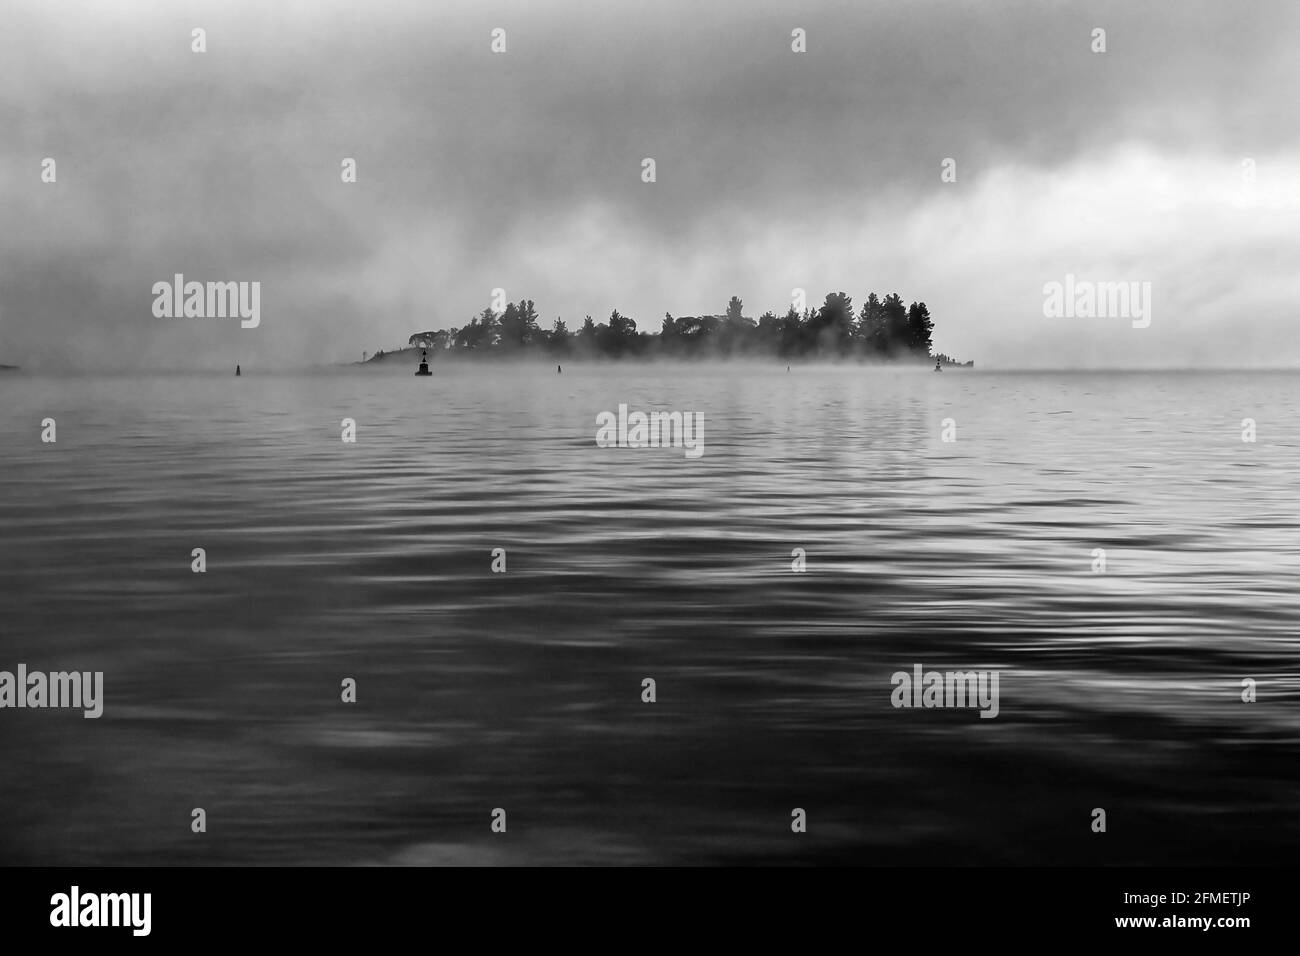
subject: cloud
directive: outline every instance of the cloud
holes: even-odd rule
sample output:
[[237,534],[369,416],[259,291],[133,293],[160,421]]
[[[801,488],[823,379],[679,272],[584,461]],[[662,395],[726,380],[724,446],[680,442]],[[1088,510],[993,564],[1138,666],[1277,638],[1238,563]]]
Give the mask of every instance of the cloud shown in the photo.
[[[653,330],[665,312],[719,311],[734,293],[755,313],[784,306],[792,289],[897,292],[930,304],[943,350],[994,365],[1298,360],[1279,346],[1296,300],[1285,262],[1294,260],[1298,141],[1287,117],[1300,70],[1288,46],[1298,14],[1292,3],[1255,3],[1249,16],[1219,3],[819,3],[588,3],[322,4],[17,4],[0,42],[0,113],[14,119],[0,145],[0,362],[227,363],[254,352],[260,361],[296,364],[356,357],[362,348],[394,347],[416,329],[464,324],[498,288],[535,299],[544,318],[605,317],[615,306]],[[1158,317],[1142,340],[1110,330],[1043,326],[1040,285],[1069,271],[1158,280]],[[262,281],[264,322],[255,332],[152,319],[149,288],[177,271],[198,279]],[[1233,205],[1243,156],[1259,163],[1257,202]],[[490,54],[489,30],[507,28],[508,53]],[[340,183],[341,158],[357,158],[359,183]],[[43,156],[57,158],[58,184],[38,180]],[[958,183],[940,183],[939,161],[957,158]],[[789,51],[792,27],[807,29],[808,54]],[[208,53],[189,52],[193,27],[208,30]],[[1108,53],[1089,51],[1093,27],[1107,28]],[[658,182],[640,182],[641,159],[656,158]]]

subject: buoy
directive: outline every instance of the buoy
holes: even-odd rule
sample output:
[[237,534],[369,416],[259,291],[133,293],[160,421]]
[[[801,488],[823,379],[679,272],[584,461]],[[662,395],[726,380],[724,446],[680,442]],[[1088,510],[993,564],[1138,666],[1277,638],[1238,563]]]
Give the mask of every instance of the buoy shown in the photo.
[[238,365],[237,364],[236,371],[236,375],[238,378],[241,374],[240,366]]
[[415,375],[420,376],[431,376],[432,374],[428,367],[427,358],[427,350],[422,350],[422,359],[416,372]]

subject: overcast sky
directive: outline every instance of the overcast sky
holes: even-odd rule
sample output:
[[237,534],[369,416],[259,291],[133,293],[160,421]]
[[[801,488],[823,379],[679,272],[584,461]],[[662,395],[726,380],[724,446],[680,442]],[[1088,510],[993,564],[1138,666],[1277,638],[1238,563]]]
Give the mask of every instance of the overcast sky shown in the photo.
[[[510,299],[533,298],[547,327],[558,315],[574,330],[587,313],[602,322],[614,307],[656,332],[664,315],[721,313],[734,293],[751,316],[785,309],[796,286],[818,303],[827,291],[892,293],[930,305],[937,349],[993,367],[1300,364],[1300,112],[1300,3],[1216,0],[795,2],[723,0],[455,2],[0,2],[0,361],[27,366],[289,364],[358,359],[362,350],[401,345],[413,331],[463,325],[501,286]],[[241,330],[237,320],[155,319],[151,286],[180,272],[188,279],[262,282],[261,327]],[[1044,318],[1043,285],[1065,277],[1152,282],[1151,327],[1138,330],[1125,319]],[[342,158],[356,158],[358,183],[340,181]],[[57,160],[57,183],[41,183],[43,158]],[[641,182],[642,158],[656,159],[657,183]],[[191,52],[193,28],[207,30],[207,53]],[[791,52],[793,28],[807,30],[807,53]],[[494,27],[506,30],[507,53],[490,52]],[[957,160],[957,182],[940,182],[945,157]],[[1107,53],[1091,52],[1093,28],[1105,28]]]

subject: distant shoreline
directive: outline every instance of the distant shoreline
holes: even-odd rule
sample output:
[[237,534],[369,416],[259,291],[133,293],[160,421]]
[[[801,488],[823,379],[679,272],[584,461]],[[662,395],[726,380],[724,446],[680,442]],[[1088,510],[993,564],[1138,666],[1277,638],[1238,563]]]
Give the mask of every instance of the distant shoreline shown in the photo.
[[[550,330],[543,327],[533,299],[506,302],[503,290],[495,290],[499,298],[463,326],[414,332],[396,353],[417,349],[460,356],[487,353],[511,357],[531,354],[561,363],[565,358],[760,359],[789,362],[799,359],[839,359],[869,362],[915,362],[970,366],[934,349],[934,322],[924,301],[907,304],[897,292],[882,297],[873,291],[856,311],[851,296],[843,291],[827,293],[821,307],[811,307],[802,289],[796,291],[784,316],[768,310],[756,319],[745,315],[743,300],[732,295],[723,313],[679,316],[665,313],[657,332],[614,309],[606,322],[597,324],[589,313],[579,328],[571,332],[562,318],[556,318]],[[363,363],[382,360],[388,353],[381,349],[372,360],[363,353]]]
[[[933,367],[936,361],[944,368],[975,368],[975,361],[958,362],[945,355],[917,356],[902,355],[892,358],[857,355],[801,356],[780,357],[746,354],[727,356],[712,354],[690,355],[549,355],[530,350],[508,352],[495,349],[459,350],[448,348],[431,348],[426,351],[431,365],[457,364],[461,362],[527,364],[623,364],[630,365],[681,364],[818,365],[854,365],[868,367]],[[333,367],[363,367],[395,363],[418,364],[427,349],[419,345],[389,350],[381,350],[361,361],[334,363]]]
[[[933,363],[863,361],[855,359],[803,359],[777,360],[742,357],[723,359],[714,357],[686,358],[629,358],[621,359],[570,357],[560,361],[539,359],[535,356],[511,356],[483,355],[464,362],[429,360],[433,371],[447,373],[496,367],[532,368],[555,375],[555,365],[562,364],[566,375],[570,369],[650,369],[657,367],[687,370],[730,367],[782,372],[787,364],[795,372],[820,369],[837,370],[859,369],[865,372],[921,372],[933,369]],[[1076,376],[1103,375],[1129,376],[1224,375],[1262,374],[1293,375],[1300,373],[1300,365],[1180,366],[1036,366],[984,364],[954,367],[974,374]],[[67,365],[3,366],[0,370],[16,373],[14,379],[58,378],[62,379],[149,376],[194,376],[235,379],[233,364],[220,366],[209,365],[129,366],[100,365],[92,367]],[[292,376],[344,373],[366,369],[377,372],[414,372],[418,359],[409,364],[382,360],[378,363],[338,360],[307,364],[243,365],[243,377]]]

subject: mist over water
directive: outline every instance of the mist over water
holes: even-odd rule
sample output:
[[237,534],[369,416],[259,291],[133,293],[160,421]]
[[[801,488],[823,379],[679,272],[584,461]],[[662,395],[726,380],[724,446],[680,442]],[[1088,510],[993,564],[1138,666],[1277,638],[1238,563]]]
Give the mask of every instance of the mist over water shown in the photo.
[[[0,376],[0,669],[104,671],[104,716],[25,708],[0,711],[0,864],[232,863],[1291,863],[1300,844],[1298,612],[1300,417],[1294,373],[1008,373],[843,366],[643,365],[436,366],[433,379],[367,368],[294,375]],[[917,663],[931,670],[1000,670],[1000,714],[892,708],[890,675]],[[703,413],[705,452],[596,447],[596,415],[629,408]],[[508,810],[508,834],[489,833],[493,807]],[[790,833],[791,808],[807,809],[808,833]],[[1107,809],[1108,833],[1089,832],[1092,808]],[[1240,701],[1244,677],[1259,680],[1258,703]],[[190,833],[194,807],[207,810],[208,833]],[[41,444],[44,417],[57,419],[57,444]],[[340,702],[342,678],[357,680],[357,703]],[[193,548],[207,549],[207,573],[190,572]],[[357,443],[341,442],[341,419],[356,419]],[[507,550],[507,573],[491,573],[493,548]],[[640,701],[644,677],[657,681],[657,702]],[[1258,441],[1240,440],[1245,417],[1258,421]],[[1092,573],[1094,548],[1106,549],[1107,573]],[[791,572],[794,548],[806,550],[807,571]],[[939,440],[950,417],[958,440]]]

